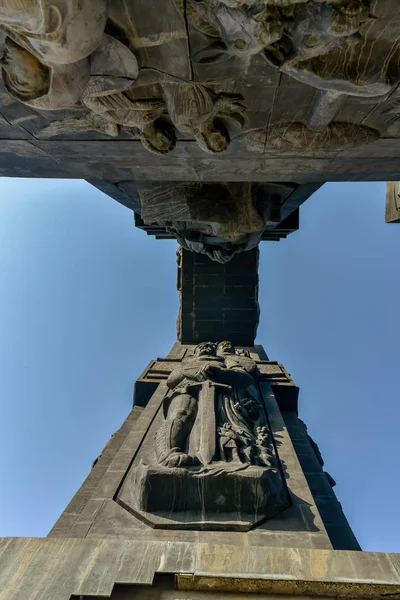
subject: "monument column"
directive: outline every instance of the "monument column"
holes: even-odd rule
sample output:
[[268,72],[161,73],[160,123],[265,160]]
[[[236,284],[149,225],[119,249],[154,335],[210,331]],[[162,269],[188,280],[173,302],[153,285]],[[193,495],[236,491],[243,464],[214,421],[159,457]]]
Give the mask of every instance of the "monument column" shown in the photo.
[[[10,538],[0,540],[0,599],[21,600],[31,597],[58,600],[109,598],[115,600],[154,599],[230,600],[232,592],[246,599],[249,593],[258,594],[264,600],[275,600],[278,595],[327,597],[370,598],[400,594],[399,555],[361,552],[334,493],[332,477],[324,471],[320,452],[297,414],[298,389],[283,366],[269,358],[261,346],[234,346],[225,340],[221,343],[175,344],[167,356],[151,361],[135,384],[133,410],[94,463],[89,476],[45,539]],[[198,450],[210,446],[209,454]]]
[[[307,433],[307,428],[297,415],[298,389],[282,365],[269,360],[261,346],[229,348],[225,354],[223,344],[202,343],[198,346],[176,343],[166,358],[151,362],[136,383],[133,410],[96,460],[89,476],[50,532],[48,537],[112,538],[158,542],[165,539],[189,543],[231,543],[239,547],[265,547],[360,550],[332,488],[334,481],[323,469],[323,461],[317,446]],[[232,384],[218,383],[212,372],[221,367],[220,377],[232,382],[232,375],[246,378],[250,385],[243,391],[237,388],[232,399]],[[186,378],[197,371],[209,369],[212,379],[192,380]],[[211,452],[205,461],[200,450],[205,438],[212,440]]]
[[[336,484],[325,470],[321,454],[298,415],[298,389],[283,365],[269,358],[261,345],[255,344],[258,300],[258,277],[254,266],[246,276],[243,267],[257,260],[257,249],[242,253],[225,264],[195,255],[182,249],[178,262],[181,310],[177,325],[181,336],[193,335],[193,339],[176,342],[166,357],[152,360],[135,383],[132,411],[93,464],[89,475],[45,539],[0,539],[0,600],[24,600],[28,597],[58,600],[109,598],[113,600],[229,600],[234,594],[248,600],[248,593],[257,594],[264,600],[275,600],[279,595],[350,598],[371,598],[400,595],[400,559],[398,555],[362,552],[332,488]],[[202,305],[205,296],[197,292],[202,286],[201,269],[218,269],[219,294],[213,295],[211,284],[209,307]],[[249,310],[253,320],[247,327],[236,327],[227,312]],[[192,295],[195,310],[187,311],[186,294]],[[232,306],[238,298],[248,298],[242,308]],[[202,310],[212,310],[212,318],[202,320]],[[230,327],[235,336],[235,344],[228,337]],[[213,323],[221,327],[213,332]]]
[[[257,594],[264,600],[275,600],[278,595],[350,598],[400,597],[400,555],[361,552],[334,492],[332,476],[325,472],[321,454],[298,415],[298,389],[283,366],[274,361],[255,343],[258,321],[258,244],[263,241],[277,242],[299,229],[299,207],[326,181],[398,179],[400,61],[398,0],[93,0],[3,0],[0,4],[0,174],[4,176],[83,178],[133,211],[135,226],[159,239],[176,239],[179,244],[178,281],[181,307],[178,319],[178,340],[167,357],[154,359],[136,382],[132,411],[95,461],[89,475],[45,539],[19,538],[0,539],[0,600],[88,600],[93,598],[172,600],[225,600]],[[387,222],[400,220],[398,183],[388,186]]]

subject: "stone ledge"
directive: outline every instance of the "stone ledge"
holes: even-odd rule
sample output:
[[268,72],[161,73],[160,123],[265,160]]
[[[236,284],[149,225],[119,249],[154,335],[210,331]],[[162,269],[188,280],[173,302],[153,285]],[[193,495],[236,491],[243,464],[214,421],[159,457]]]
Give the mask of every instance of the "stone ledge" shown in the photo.
[[115,584],[140,585],[152,585],[156,573],[175,573],[178,589],[215,591],[304,596],[342,596],[350,598],[372,598],[387,595],[400,599],[400,555],[394,554],[345,551],[274,548],[266,548],[261,553],[259,548],[243,547],[239,553],[237,546],[220,544],[172,542],[150,542],[130,540],[51,538],[0,538],[0,600],[25,600],[29,597],[70,600],[71,595],[84,596],[109,597]]
[[390,586],[386,584],[357,582],[327,581],[311,581],[275,579],[256,579],[240,577],[207,577],[187,575],[177,575],[175,581],[176,589],[184,591],[209,591],[213,593],[219,592],[252,593],[267,595],[306,596],[330,597],[372,599],[388,595],[393,599],[400,598],[400,586]]

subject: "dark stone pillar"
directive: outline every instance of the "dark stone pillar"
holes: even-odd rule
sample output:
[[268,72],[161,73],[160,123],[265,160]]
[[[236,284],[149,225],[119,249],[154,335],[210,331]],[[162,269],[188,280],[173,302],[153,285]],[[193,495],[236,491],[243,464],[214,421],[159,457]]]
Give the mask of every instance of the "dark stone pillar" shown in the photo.
[[180,249],[178,253],[178,286],[181,304],[177,322],[178,338],[183,344],[194,344],[204,341],[217,341],[228,339],[237,345],[252,346],[255,340],[259,319],[258,290],[258,267],[259,251],[256,249],[236,255],[230,262],[223,264],[210,260],[207,256]]
[[308,433],[306,424],[297,416],[297,411],[284,410],[282,414],[296,453],[319,512],[333,547],[337,550],[362,550],[344,514],[342,507],[333,490],[336,483],[332,477],[323,468],[324,462],[318,446]]

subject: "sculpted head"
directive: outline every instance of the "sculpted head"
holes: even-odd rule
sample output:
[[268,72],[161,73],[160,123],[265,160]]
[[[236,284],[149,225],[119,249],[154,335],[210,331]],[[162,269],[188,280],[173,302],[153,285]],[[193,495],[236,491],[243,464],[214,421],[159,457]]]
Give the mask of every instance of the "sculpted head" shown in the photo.
[[323,4],[321,7],[321,20],[325,31],[330,35],[334,37],[347,37],[356,34],[359,30],[362,24],[368,20],[370,11],[369,3],[365,0],[348,0],[329,4]]
[[40,62],[36,57],[9,38],[6,38],[2,56],[0,62],[2,69],[3,78],[5,85],[12,95],[23,101],[27,101],[42,97],[48,93],[50,85],[51,74],[51,70]]
[[210,342],[204,342],[195,347],[194,358],[198,358],[206,356],[215,356],[216,354],[216,347],[214,343]]
[[153,154],[164,155],[172,151],[176,145],[176,136],[174,128],[157,120],[154,124],[150,124],[144,127],[138,135],[144,147]]
[[210,125],[208,124],[204,124],[200,127],[193,129],[194,136],[201,149],[205,152],[213,154],[218,154],[227,150],[230,140],[228,132],[221,122],[215,122]]
[[236,351],[235,347],[232,343],[232,342],[226,340],[221,342],[217,345],[217,354],[218,356],[231,355],[236,353]]

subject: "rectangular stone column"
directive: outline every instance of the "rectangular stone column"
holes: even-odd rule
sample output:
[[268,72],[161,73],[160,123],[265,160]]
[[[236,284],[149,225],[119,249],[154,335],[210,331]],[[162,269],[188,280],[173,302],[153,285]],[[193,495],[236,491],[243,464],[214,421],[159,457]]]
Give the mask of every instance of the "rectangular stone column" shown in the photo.
[[254,344],[259,320],[258,287],[258,272],[259,250],[256,249],[236,255],[230,262],[223,264],[210,260],[207,256],[180,249],[178,255],[178,287],[181,304],[177,322],[178,338],[183,344],[194,344],[204,341],[219,341],[227,338],[235,344],[250,346]]
[[[331,506],[339,506],[331,489],[330,480],[322,470],[317,454],[310,444],[305,428],[297,418],[297,400],[298,390],[284,368],[276,362],[268,360],[262,346],[237,347],[238,352],[246,351],[255,362],[260,372],[260,388],[274,438],[275,448],[290,497],[290,506],[271,519],[257,518],[260,523],[249,525],[246,532],[236,531],[226,524],[222,531],[187,529],[183,521],[181,527],[178,522],[164,528],[158,523],[148,523],[148,517],[139,516],[130,506],[129,495],[136,490],[123,487],[132,468],[141,461],[147,461],[148,454],[143,454],[143,448],[155,446],[154,429],[168,391],[167,380],[172,371],[192,358],[195,346],[176,343],[166,358],[152,361],[136,383],[133,409],[127,420],[112,438],[96,461],[88,478],[49,534],[50,537],[74,537],[131,539],[156,542],[167,539],[191,543],[237,544],[238,550],[244,546],[302,548],[332,548],[332,543],[317,505],[325,506],[328,498]],[[354,539],[350,535],[349,549],[359,548]],[[333,528],[330,514],[326,523]],[[335,522],[338,529],[341,523]]]
[[[46,539],[12,538],[0,539],[0,600],[50,599],[57,600],[108,598],[122,600],[229,600],[233,593],[244,600],[251,600],[256,592],[261,600],[276,600],[279,595],[370,599],[384,596],[397,597],[400,593],[400,555],[361,552],[331,488],[334,480],[322,470],[323,463],[318,448],[297,416],[298,389],[283,366],[268,358],[261,346],[237,347],[233,356],[242,372],[254,361],[258,372],[257,381],[273,442],[271,450],[286,487],[289,500],[272,516],[254,513],[253,522],[238,527],[233,514],[217,527],[207,525],[207,508],[202,523],[189,525],[183,514],[172,514],[162,521],[136,510],[134,500],[137,490],[132,485],[132,471],[150,462],[155,442],[154,433],[164,419],[171,392],[171,378],[176,369],[193,364],[195,346],[176,343],[166,358],[151,361],[136,384],[133,410],[94,463],[90,474]],[[241,405],[245,406],[249,399],[242,396]],[[160,489],[161,504],[164,492]]]

